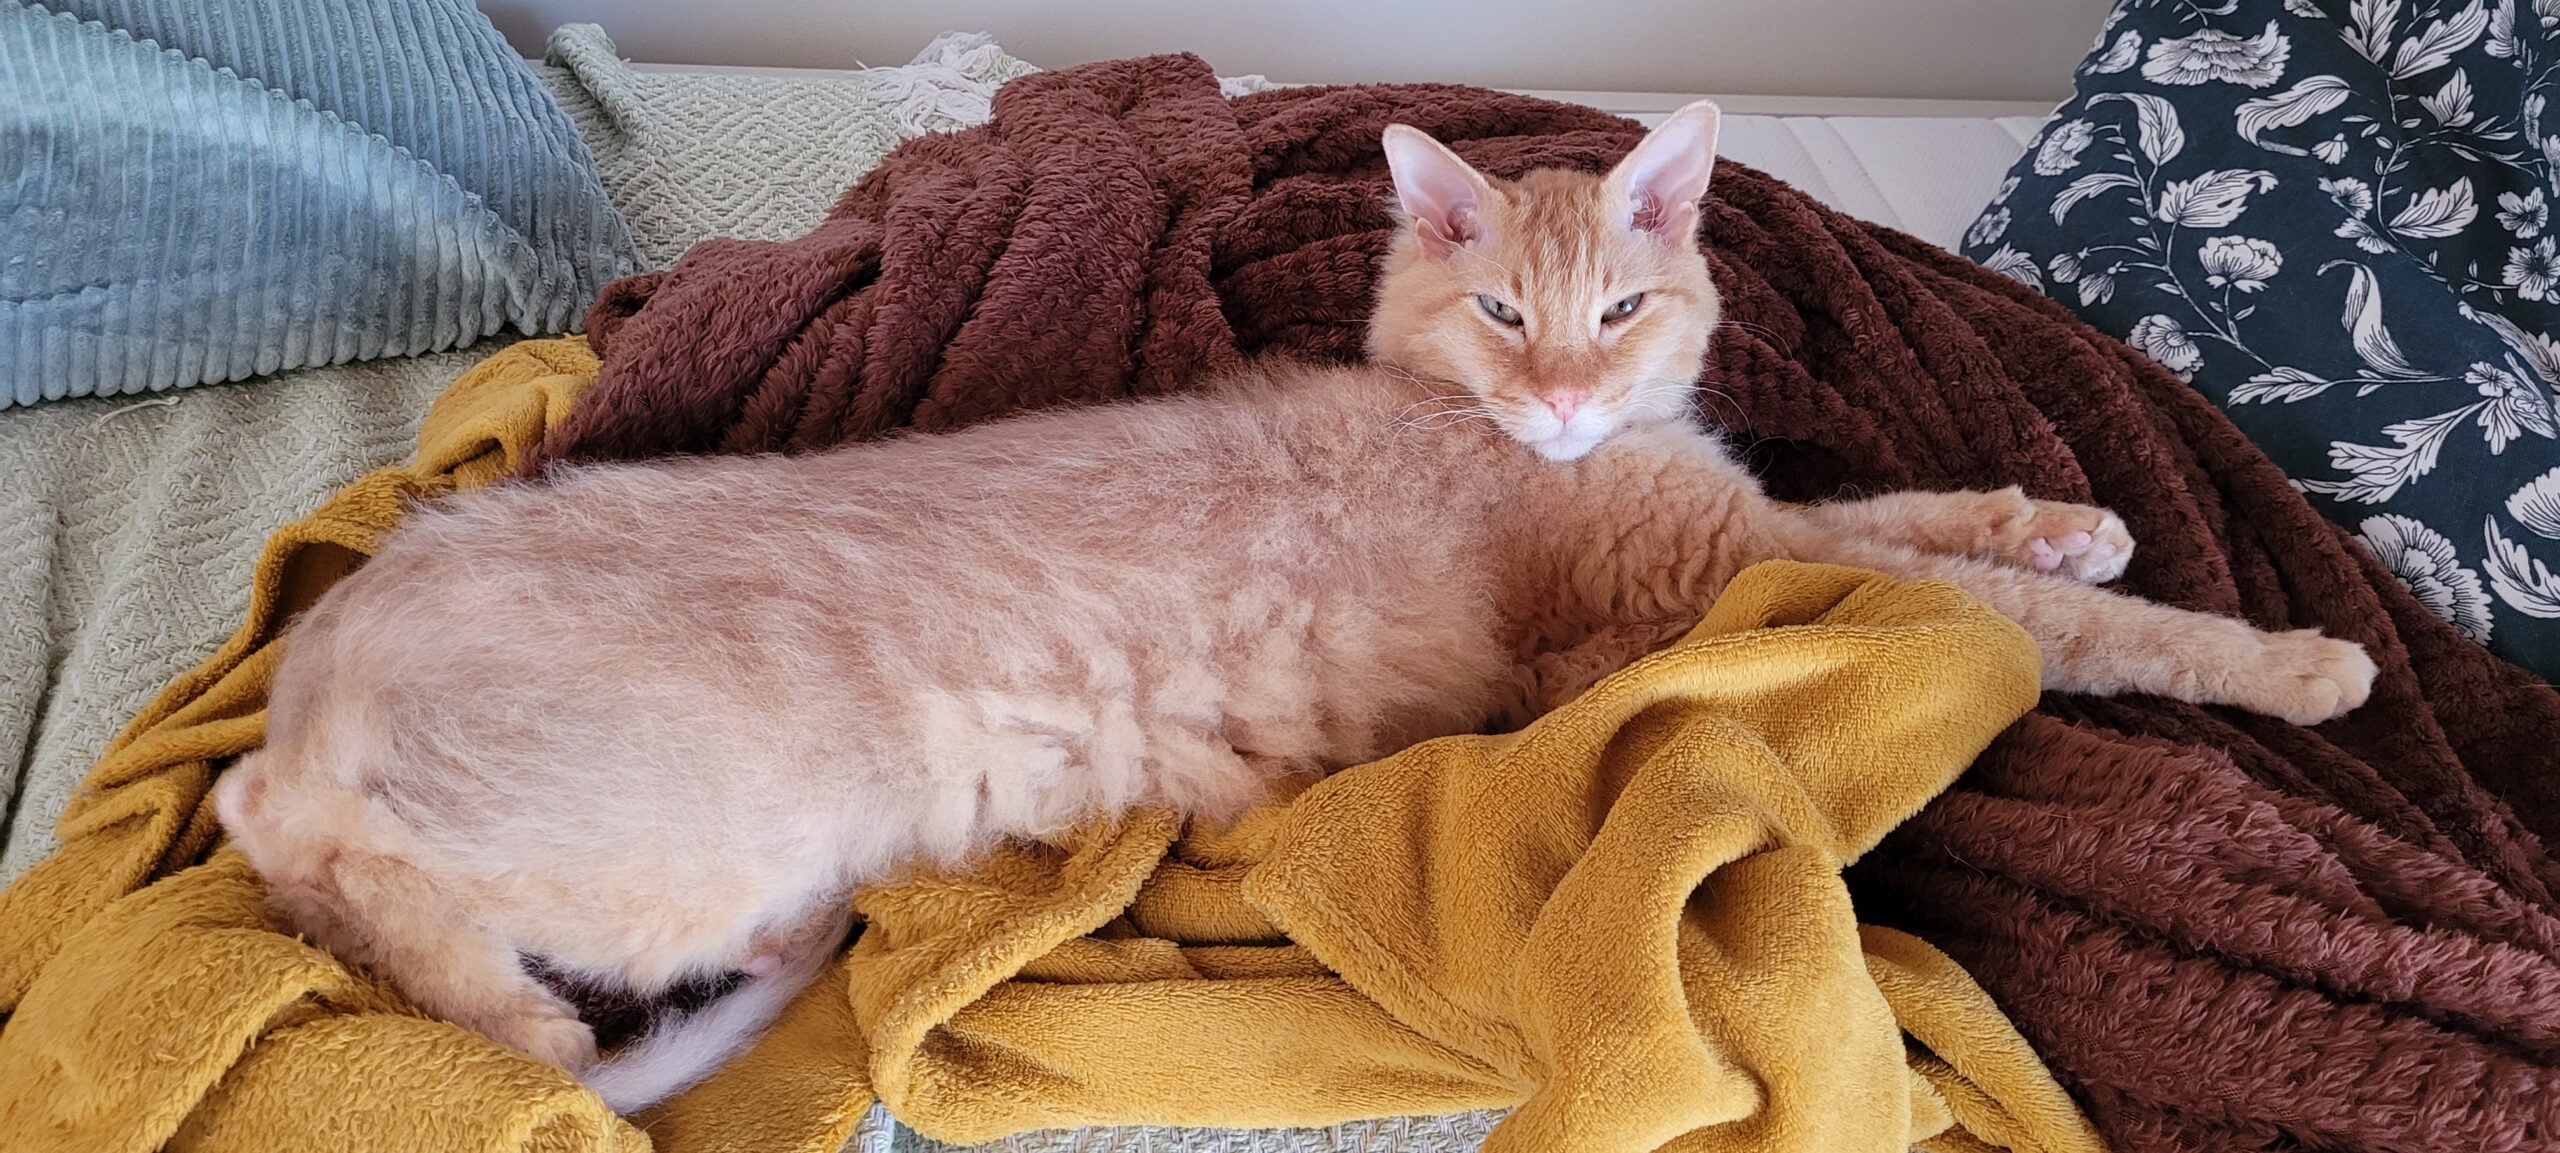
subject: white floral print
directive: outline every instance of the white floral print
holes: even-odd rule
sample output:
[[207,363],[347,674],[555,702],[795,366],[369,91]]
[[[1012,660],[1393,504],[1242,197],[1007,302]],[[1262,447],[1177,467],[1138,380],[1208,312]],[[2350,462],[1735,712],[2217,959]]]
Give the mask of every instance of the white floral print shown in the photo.
[[2228,226],[2244,212],[2251,192],[2271,191],[2278,184],[2273,174],[2260,170],[2211,170],[2188,181],[2172,182],[2164,187],[2153,213],[2160,220],[2194,228],[2216,228]]
[[2099,74],[2120,73],[2131,67],[2140,57],[2142,38],[2138,32],[2128,31],[2118,37],[2111,48],[2088,65],[2089,71]]
[[2221,81],[2259,89],[2273,84],[2281,74],[2290,51],[2290,42],[2279,34],[2277,23],[2270,22],[2259,36],[2245,39],[2213,28],[2180,38],[2152,44],[2141,74],[2154,83],[2185,86]]
[[2489,598],[2478,575],[2462,565],[2451,540],[2413,518],[2396,514],[2383,514],[2365,518],[2359,526],[2360,541],[2427,607],[2476,642],[2489,641],[2493,627]]
[[2040,291],[2044,287],[2038,274],[2033,258],[2012,247],[2004,246],[1983,259],[1982,264],[1992,271],[2008,277]]
[[1986,214],[1977,220],[1966,235],[1965,243],[1971,246],[1982,246],[1996,243],[2010,225],[2012,217],[2007,208],[2000,208]]
[[2217,288],[2229,287],[2244,293],[2260,291],[2281,270],[2282,260],[2278,249],[2267,240],[2226,235],[2210,238],[2199,251],[2199,262],[2207,273],[2207,284]]
[[2528,431],[2545,438],[2554,437],[2555,431],[2550,403],[2540,391],[2505,369],[2484,362],[2473,364],[2465,375],[2466,382],[2473,384],[2484,399],[2478,419],[2493,455],[2502,453],[2508,444]]
[[2078,94],[2051,117],[1968,235],[1967,252],[2067,303],[2224,406],[2328,515],[2358,531],[2434,612],[2546,676],[2560,679],[2560,430],[2560,90],[2560,0],[2118,0],[2077,74]]
[[2194,372],[2202,363],[2201,351],[2174,319],[2162,314],[2153,314],[2137,322],[2127,339],[2128,343],[2183,379],[2191,379]]
[[2345,212],[2344,216],[2334,230],[2335,235],[2354,241],[2362,251],[2377,254],[2389,252],[2392,245],[2380,233],[2369,218],[2373,210],[2374,196],[2371,187],[2361,180],[2351,177],[2321,179],[2317,184]]
[[2077,166],[2081,154],[2094,139],[2094,126],[2086,120],[2074,119],[2055,126],[2046,136],[2033,162],[2033,171],[2040,176],[2060,175]]
[[2554,468],[2531,481],[2507,498],[2505,506],[2510,516],[2529,529],[2545,538],[2560,539],[2560,468]]
[[2501,193],[2497,199],[2500,209],[2497,214],[2498,222],[2520,240],[2532,240],[2542,232],[2548,221],[2548,211],[2541,189],[2535,188],[2520,196],[2514,193]]
[[2491,586],[2509,607],[2526,616],[2544,619],[2560,619],[2560,574],[2556,574],[2520,542],[2508,539],[2501,531],[2494,513],[2485,522],[2486,568]]
[[2517,294],[2528,301],[2560,301],[2560,245],[2555,245],[2555,238],[2546,236],[2533,246],[2515,248],[2510,251],[2503,273],[2505,284],[2514,288]]

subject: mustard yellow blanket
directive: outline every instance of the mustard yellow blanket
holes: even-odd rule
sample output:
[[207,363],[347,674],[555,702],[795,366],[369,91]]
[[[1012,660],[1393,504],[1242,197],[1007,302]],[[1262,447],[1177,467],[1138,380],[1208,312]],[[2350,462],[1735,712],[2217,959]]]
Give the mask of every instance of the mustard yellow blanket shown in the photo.
[[1696,632],[1515,736],[1434,741],[1266,805],[1230,828],[1190,830],[1156,812],[999,854],[969,875],[925,878],[864,893],[859,942],[755,1050],[634,1128],[563,1075],[416,1012],[267,920],[253,872],[217,844],[203,792],[222,760],[256,745],[280,628],[398,521],[405,503],[502,476],[593,380],[594,360],[574,340],[519,343],[463,377],[429,415],[414,463],[370,475],[273,539],[258,569],[250,619],[225,648],[166,692],[120,736],[60,822],[63,847],[0,897],[0,1149],[17,1150],[741,1150],[833,1153],[875,1096],[925,1133],[957,1142],[1082,1123],[1319,1124],[1355,1117],[1514,1105],[1488,1150],[2097,1150],[2095,1134],[2004,1018],[1958,968],[1916,938],[1856,925],[1839,870],[1936,793],[2035,698],[2036,654],[2023,632],[1948,588],[1811,565],[1767,564],[1745,572]]

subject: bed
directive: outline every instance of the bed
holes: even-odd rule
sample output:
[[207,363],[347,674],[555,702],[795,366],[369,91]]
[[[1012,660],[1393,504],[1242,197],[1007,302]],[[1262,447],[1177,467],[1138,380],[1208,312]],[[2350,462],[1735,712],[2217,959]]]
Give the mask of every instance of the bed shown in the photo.
[[[2221,16],[2126,0],[2050,117],[2038,105],[1725,99],[1727,171],[1702,229],[1730,272],[1716,381],[1773,492],[1804,502],[1881,489],[2017,485],[2122,509],[2144,546],[2126,586],[2143,596],[2362,640],[2385,671],[2360,714],[2312,729],[2165,701],[2050,694],[1844,876],[1859,923],[1925,941],[2031,1045],[2071,1116],[2118,1148],[2523,1149],[2559,1124],[2560,876],[2544,847],[2560,837],[2560,703],[2547,682],[2560,583],[2530,551],[2560,537],[2560,428],[2536,379],[2560,390],[2547,193],[2560,193],[2560,43],[2549,29],[2455,0],[2350,12],[2248,0]],[[943,36],[907,67],[824,73],[628,65],[598,28],[564,28],[532,70],[461,0],[377,0],[479,34],[470,76],[389,112],[498,125],[501,136],[404,134],[401,147],[502,138],[469,158],[573,176],[575,220],[613,225],[562,244],[530,214],[503,224],[622,280],[595,312],[597,341],[442,336],[387,352],[304,341],[298,372],[239,366],[163,381],[36,363],[24,349],[80,345],[94,330],[30,315],[150,278],[30,282],[24,269],[89,271],[73,228],[0,230],[0,457],[0,731],[18,747],[0,799],[0,1129],[155,1147],[180,1123],[303,1134],[311,1099],[380,1102],[385,1134],[427,1117],[499,1127],[532,1101],[626,1149],[642,1137],[581,1092],[473,1080],[425,1053],[497,1058],[480,1041],[349,993],[348,971],[269,925],[237,855],[212,854],[203,782],[256,742],[278,613],[255,610],[208,674],[154,695],[243,619],[248,590],[334,578],[411,495],[526,463],[806,446],[1012,409],[981,386],[1140,388],[1106,351],[1211,311],[1146,365],[1213,366],[1237,347],[1355,356],[1371,254],[1392,228],[1372,157],[1382,109],[1520,164],[1593,162],[1685,96],[1388,88],[1221,98],[1270,85],[1171,55],[1066,69],[1012,90],[1006,121],[885,160],[900,141],[985,120],[993,91],[1030,68],[982,36]],[[1341,1028],[1234,1050],[1288,1010],[1233,1028],[1165,1014],[1158,1000],[1006,1018],[1088,1031],[1057,1045],[941,1046],[958,1099],[917,1091],[893,1053],[852,1060],[906,986],[894,885],[839,976],[849,999],[803,999],[796,1028],[650,1120],[672,1144],[743,1117],[761,1148],[795,1124],[809,1149],[945,1149],[843,1095],[880,1085],[916,1125],[969,1137],[1127,1117],[1308,1125],[1359,1112],[1439,1113],[1524,1100],[1509,1091],[1374,1097],[1358,1110],[1234,1110],[1288,1077],[1201,1077],[1233,1056],[1276,1055],[1322,1090],[1390,1078],[1297,1057],[1360,1053]],[[428,188],[360,114],[316,135],[442,213],[377,212],[420,259],[364,292],[331,280],[281,322],[465,298],[445,269],[557,267],[485,242],[511,185]],[[843,339],[948,360],[949,332],[898,342],[915,313],[862,307],[928,282],[1145,260],[1166,251],[1228,271],[1047,295],[976,295],[957,308],[995,353],[922,414],[887,373],[832,374]],[[99,116],[122,102],[15,63],[29,27],[86,53],[116,50],[168,93],[217,75],[208,59],[80,19],[0,6],[1,108],[51,115],[73,157],[161,157],[115,144],[174,124],[264,125],[261,116]],[[993,1149],[1469,1149],[1537,1128],[1530,1107],[1285,1130],[1108,1128],[1020,1134]],[[143,175],[184,211],[153,229],[104,194],[76,208],[164,270],[250,196]],[[1022,240],[1029,205],[1104,203],[1131,214],[1168,202],[1238,212],[1236,229],[1189,228],[1210,213],[1159,212],[1157,230]],[[419,53],[300,42],[230,81],[384,79]],[[2374,112],[2415,99],[2426,177],[2369,186],[2331,171],[2401,152]],[[1107,1108],[1027,1109],[1019,1081],[1094,1066],[1137,1094]],[[1093,980],[959,949],[1023,1006],[1088,995]],[[191,295],[204,314],[357,248],[334,238]],[[558,331],[602,281],[565,277],[531,324],[476,303],[469,332]],[[331,0],[280,0],[230,13],[300,37]],[[915,247],[944,233],[869,223],[948,219],[986,229],[958,262]],[[337,107],[258,91],[224,106],[308,122]],[[2535,130],[2535,156],[2480,153],[2511,109]],[[2257,322],[2247,342],[2195,340],[2199,310]],[[1940,1043],[1907,1019],[1891,1052],[1919,1071]],[[1130,922],[1149,941],[1228,945],[1229,920],[1203,934]],[[1106,353],[1090,376],[1049,355],[1056,333]],[[1156,203],[1095,190],[1133,170],[1162,181]],[[187,325],[122,322],[113,336],[179,346]],[[2440,503],[2424,518],[2384,510],[2384,481]],[[386,202],[369,178],[324,186],[355,211]],[[1358,986],[1356,949],[1298,976]],[[1775,1066],[1745,1071],[1769,1102],[1797,1100]],[[291,145],[260,152],[285,176],[323,167]],[[1827,1028],[1798,1053],[1838,1054],[1838,1015],[1808,1014]],[[809,234],[841,189],[877,166],[880,177]],[[1040,948],[1119,940],[1080,921]],[[2104,224],[2159,261],[2105,257]],[[1884,1148],[1921,1133],[1918,1113],[1871,1134]],[[401,456],[424,429],[427,462],[351,477]],[[2178,299],[2182,276],[2223,290],[2210,307]],[[1156,997],[1162,969],[1102,982]],[[323,1015],[275,1024],[269,992]],[[147,700],[140,736],[91,763]],[[993,157],[954,185],[933,166]],[[2433,97],[2391,78],[2442,71]],[[459,234],[473,260],[432,261]],[[1684,983],[1682,1006],[1728,1006]],[[117,8],[194,14],[184,0]],[[250,563],[282,525],[272,568]],[[381,1061],[426,1072],[404,1088]]]
[[[0,839],[0,882],[14,877],[53,848],[52,820],[113,732],[169,680],[214,650],[244,612],[250,566],[264,537],[361,473],[404,455],[430,400],[465,368],[507,342],[501,337],[447,352],[288,372],[248,382],[158,395],[60,401],[0,412],[0,744],[14,750]],[[905,68],[856,73],[660,69],[622,62],[601,29],[578,25],[559,32],[536,71],[576,121],[647,263],[661,267],[704,236],[791,237],[814,225],[837,193],[905,137],[983,120],[992,89],[1029,68],[983,36],[941,37]],[[2001,105],[1759,101],[1730,99],[1723,154],[1786,180],[1847,213],[1953,248],[2038,128],[2037,110]],[[1474,1148],[1492,1121],[1486,1114],[1388,1120],[1314,1131],[1123,1129],[1028,1135],[1001,1144],[1017,1150],[1391,1149],[1412,1152]],[[901,1128],[875,1107],[850,1147],[874,1151],[947,1149]],[[1551,93],[1650,121],[1682,100],[1670,95]],[[1261,78],[1238,78],[1234,92],[1262,87]]]

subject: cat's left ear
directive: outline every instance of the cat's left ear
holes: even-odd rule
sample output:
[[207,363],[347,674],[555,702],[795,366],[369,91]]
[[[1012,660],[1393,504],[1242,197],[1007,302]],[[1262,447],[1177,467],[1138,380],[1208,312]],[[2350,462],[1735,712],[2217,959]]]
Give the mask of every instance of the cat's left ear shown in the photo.
[[1650,132],[1609,174],[1606,186],[1624,207],[1623,225],[1631,230],[1677,243],[1695,233],[1699,202],[1706,192],[1712,171],[1721,116],[1720,108],[1709,100],[1683,106]]
[[1398,199],[1416,234],[1431,252],[1444,253],[1482,239],[1485,233],[1484,206],[1493,194],[1487,179],[1440,142],[1411,125],[1390,124],[1383,133],[1382,144]]

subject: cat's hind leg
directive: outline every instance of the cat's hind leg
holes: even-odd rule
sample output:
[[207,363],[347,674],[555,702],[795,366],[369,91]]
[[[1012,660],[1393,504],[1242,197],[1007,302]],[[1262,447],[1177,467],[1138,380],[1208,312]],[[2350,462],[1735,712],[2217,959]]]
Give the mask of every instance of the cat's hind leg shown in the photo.
[[250,754],[218,777],[212,797],[223,824],[267,882],[269,903],[288,923],[343,960],[368,967],[424,1010],[529,1056],[574,1072],[596,1056],[594,1035],[569,1002],[548,990],[525,969],[515,948],[466,912],[470,901],[367,834],[359,805],[333,804],[324,774],[301,773],[290,813],[279,811],[265,780],[273,758],[288,755],[271,748]]
[[2135,545],[2120,517],[2104,508],[2027,497],[2021,488],[2012,486],[1994,491],[1925,492],[1908,491],[1809,506],[1796,510],[1807,522],[1846,535],[1930,553],[1970,557],[2089,583],[2105,583],[2124,574]]

